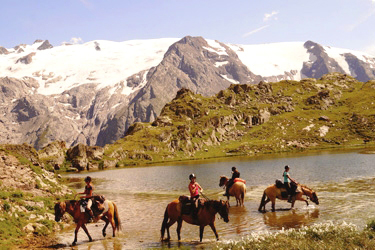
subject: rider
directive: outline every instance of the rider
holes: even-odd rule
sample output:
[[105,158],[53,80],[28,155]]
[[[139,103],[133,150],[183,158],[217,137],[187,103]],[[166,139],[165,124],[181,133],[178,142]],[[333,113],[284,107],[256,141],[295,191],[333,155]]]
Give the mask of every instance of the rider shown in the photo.
[[293,184],[297,184],[297,183],[294,179],[290,177],[289,171],[290,169],[288,165],[286,165],[283,173],[284,181],[284,186],[286,189],[289,196],[288,198],[288,202],[291,202],[291,199],[295,193],[295,190],[290,186],[291,182],[295,183]]
[[237,168],[233,166],[232,169],[232,178],[229,180],[227,185],[225,194],[222,196],[229,196],[229,190],[234,183],[234,179],[240,177],[240,172],[236,169]]
[[86,211],[90,216],[89,221],[91,221],[93,219],[94,215],[91,209],[92,204],[93,190],[94,188],[91,182],[92,180],[90,176],[87,176],[84,180],[86,184],[84,192],[77,193],[80,194],[84,194],[84,196],[79,197],[87,202]]
[[193,207],[193,218],[196,219],[197,219],[197,210],[196,201],[199,197],[199,192],[203,192],[203,188],[196,182],[196,177],[194,173],[193,173],[189,175],[190,182],[188,186],[190,193],[190,200]]

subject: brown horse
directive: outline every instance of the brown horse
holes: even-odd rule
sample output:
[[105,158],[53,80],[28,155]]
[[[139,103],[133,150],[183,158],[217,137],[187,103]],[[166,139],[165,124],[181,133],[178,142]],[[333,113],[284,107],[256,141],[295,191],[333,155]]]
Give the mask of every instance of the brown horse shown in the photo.
[[[246,193],[246,187],[245,183],[241,182],[235,182],[230,188],[228,192],[230,196],[234,196],[236,199],[237,205],[244,206],[244,197]],[[228,184],[229,178],[225,176],[220,176],[220,180],[219,185],[220,187],[225,186],[225,188]],[[229,204],[229,196],[227,196],[228,202]]]
[[[81,212],[80,206],[80,202],[76,200],[68,200],[68,201],[56,203],[54,208],[55,212],[55,221],[59,222],[65,212],[69,213],[73,217],[74,221],[77,225],[75,231],[75,237],[72,245],[76,245],[77,239],[77,234],[80,228],[82,227],[88,237],[90,242],[93,240],[89,233],[85,224],[89,222],[89,215],[85,212]],[[106,222],[106,223],[102,231],[103,236],[106,237],[106,229],[109,223],[111,223],[113,230],[113,237],[115,237],[115,230],[119,231],[121,228],[121,223],[117,207],[115,203],[111,201],[105,201],[104,204],[96,204],[101,207],[102,213],[98,217],[98,219],[101,219]]]
[[[275,184],[266,188],[264,191],[258,211],[262,211],[262,207],[264,212],[265,210],[265,206],[270,200],[272,203],[272,210],[274,213],[275,209],[275,204],[276,198],[280,199],[281,200],[288,200],[288,198],[282,196],[282,192],[286,192],[286,188],[278,188]],[[318,205],[319,205],[319,201],[316,192],[304,185],[302,185],[298,184],[299,189],[300,188],[301,192],[299,192],[295,195],[292,197],[292,201],[291,208],[293,208],[296,200],[306,201],[307,206],[309,205],[308,201],[304,198],[303,199],[303,195],[307,196],[310,200]]]
[[181,240],[180,233],[181,229],[183,220],[190,224],[196,225],[200,227],[200,240],[202,243],[204,228],[207,225],[209,225],[213,231],[218,241],[219,239],[215,226],[215,221],[216,213],[219,213],[225,222],[229,222],[229,205],[227,201],[221,201],[213,200],[205,201],[203,205],[199,210],[197,214],[197,220],[194,220],[191,215],[182,215],[182,203],[176,199],[167,205],[164,216],[164,218],[161,229],[161,240],[164,240],[164,234],[166,228],[168,237],[166,240],[169,241],[170,237],[169,227],[173,225],[177,221],[178,224],[177,229],[178,240]]

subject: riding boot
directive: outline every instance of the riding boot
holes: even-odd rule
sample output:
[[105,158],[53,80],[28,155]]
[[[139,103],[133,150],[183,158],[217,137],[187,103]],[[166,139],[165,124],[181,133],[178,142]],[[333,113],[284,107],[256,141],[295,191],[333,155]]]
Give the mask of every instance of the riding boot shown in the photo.
[[292,203],[292,199],[293,195],[288,195],[288,201],[286,202],[291,203]]
[[88,223],[89,221],[89,223],[93,221],[94,216],[93,212],[90,208],[86,208],[87,213],[88,211],[89,217]]

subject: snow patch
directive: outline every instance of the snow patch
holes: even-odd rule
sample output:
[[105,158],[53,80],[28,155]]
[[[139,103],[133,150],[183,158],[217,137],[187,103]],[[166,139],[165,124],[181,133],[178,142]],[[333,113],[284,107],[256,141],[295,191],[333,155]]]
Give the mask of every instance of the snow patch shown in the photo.
[[221,74],[220,76],[224,78],[226,80],[234,84],[240,84],[240,82],[233,79],[228,78],[228,76],[226,75]]

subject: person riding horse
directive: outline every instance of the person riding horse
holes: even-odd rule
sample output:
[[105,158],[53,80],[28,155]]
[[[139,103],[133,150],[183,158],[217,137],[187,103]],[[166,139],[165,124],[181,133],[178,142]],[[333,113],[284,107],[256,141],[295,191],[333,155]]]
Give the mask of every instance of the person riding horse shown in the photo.
[[239,178],[240,176],[240,172],[236,169],[237,168],[233,166],[232,169],[232,176],[230,180],[229,180],[227,185],[225,194],[222,196],[229,196],[229,190],[232,186],[234,183],[235,178]]
[[80,199],[87,203],[86,208],[85,208],[87,213],[90,215],[90,221],[93,219],[94,215],[92,210],[91,209],[92,204],[93,192],[94,187],[93,186],[91,182],[92,180],[90,176],[87,176],[84,180],[86,184],[84,192],[77,193],[79,194],[84,194],[84,196],[81,196]]
[[286,165],[283,174],[284,182],[284,186],[287,192],[289,197],[288,196],[288,201],[289,203],[293,202],[291,201],[292,197],[296,194],[297,183],[298,184],[294,179],[290,177],[289,171],[290,169],[288,165]]
[[190,182],[188,186],[188,188],[190,192],[190,201],[192,205],[193,209],[193,213],[192,214],[194,219],[197,219],[197,213],[198,208],[196,205],[196,201],[199,197],[199,192],[203,192],[203,188],[196,182],[196,177],[194,173],[193,173],[189,175]]

